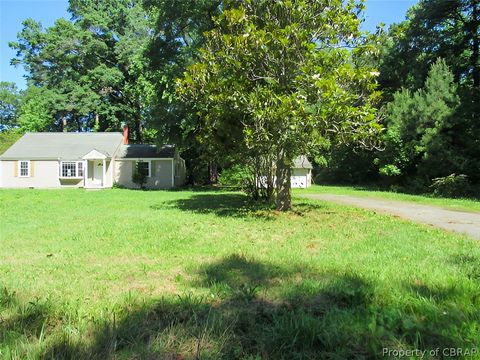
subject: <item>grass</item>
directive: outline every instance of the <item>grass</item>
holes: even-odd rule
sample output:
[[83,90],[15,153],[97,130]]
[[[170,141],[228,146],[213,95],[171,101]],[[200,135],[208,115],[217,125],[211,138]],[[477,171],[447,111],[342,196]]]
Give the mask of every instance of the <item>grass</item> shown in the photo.
[[295,189],[294,192],[296,195],[309,194],[320,194],[324,193],[329,194],[350,195],[364,197],[373,197],[390,200],[407,201],[428,205],[433,205],[453,210],[473,212],[480,212],[480,200],[466,199],[459,199],[443,198],[425,195],[414,195],[402,193],[377,190],[372,190],[367,188],[352,186],[335,186],[313,185],[309,188],[305,189]]
[[0,190],[0,237],[2,256],[0,262],[0,359],[314,359],[381,358],[383,348],[401,349],[471,348],[480,344],[480,243],[467,238],[368,211],[297,198],[294,212],[281,214],[251,203],[241,193],[180,191],[176,192],[113,190],[93,192],[74,190]]

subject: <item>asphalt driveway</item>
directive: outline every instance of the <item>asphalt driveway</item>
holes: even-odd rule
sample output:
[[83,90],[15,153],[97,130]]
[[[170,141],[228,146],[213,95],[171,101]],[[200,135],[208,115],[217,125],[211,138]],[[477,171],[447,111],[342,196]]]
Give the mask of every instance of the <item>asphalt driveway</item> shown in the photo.
[[402,218],[452,231],[466,234],[476,239],[480,240],[480,213],[463,212],[445,209],[440,207],[425,205],[402,201],[396,201],[364,197],[358,197],[347,195],[321,194],[306,194],[304,197],[317,200],[322,200],[374,210],[379,212],[398,216]]

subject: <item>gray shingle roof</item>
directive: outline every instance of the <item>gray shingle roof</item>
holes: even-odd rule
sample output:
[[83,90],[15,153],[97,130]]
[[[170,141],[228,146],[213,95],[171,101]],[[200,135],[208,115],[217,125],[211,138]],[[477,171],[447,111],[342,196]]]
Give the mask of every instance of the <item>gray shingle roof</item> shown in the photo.
[[4,160],[27,159],[33,160],[36,159],[55,159],[78,160],[91,151],[95,149],[103,153],[111,158],[123,140],[122,134],[114,132],[109,133],[105,132],[101,133],[67,133],[27,133],[23,136],[3,154],[0,158]]
[[171,145],[165,145],[161,147],[158,147],[154,145],[135,144],[133,145],[122,145],[119,149],[116,156],[118,158],[122,158],[126,159],[131,158],[173,158],[175,154],[175,147]]
[[294,160],[294,164],[293,168],[299,168],[312,169],[313,167],[305,155],[301,155]]

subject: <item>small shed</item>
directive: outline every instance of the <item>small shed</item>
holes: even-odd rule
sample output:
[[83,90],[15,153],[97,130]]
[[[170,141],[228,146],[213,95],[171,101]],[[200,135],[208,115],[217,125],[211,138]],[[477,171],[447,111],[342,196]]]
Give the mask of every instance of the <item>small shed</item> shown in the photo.
[[291,182],[291,188],[306,188],[311,186],[312,180],[312,169],[313,167],[305,155],[301,155],[294,160],[294,166],[292,167]]

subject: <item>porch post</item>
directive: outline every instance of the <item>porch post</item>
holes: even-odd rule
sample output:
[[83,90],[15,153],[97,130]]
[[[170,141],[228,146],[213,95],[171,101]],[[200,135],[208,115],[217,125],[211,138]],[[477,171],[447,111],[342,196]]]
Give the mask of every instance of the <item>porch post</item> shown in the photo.
[[84,188],[88,187],[87,186],[88,174],[88,160],[84,160],[84,165],[83,163],[84,169]]
[[106,159],[103,159],[103,174],[102,183],[102,187],[105,187],[106,171]]

